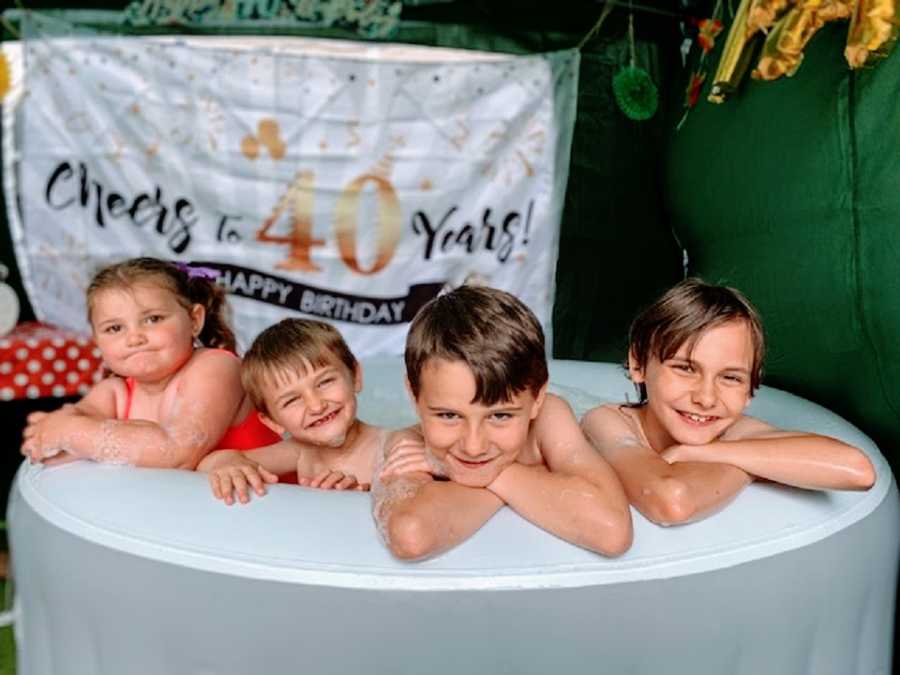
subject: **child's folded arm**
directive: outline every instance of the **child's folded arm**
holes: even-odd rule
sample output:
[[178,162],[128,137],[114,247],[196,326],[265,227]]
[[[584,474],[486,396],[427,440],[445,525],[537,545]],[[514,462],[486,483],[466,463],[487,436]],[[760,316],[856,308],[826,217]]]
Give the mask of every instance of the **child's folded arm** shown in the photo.
[[611,468],[587,442],[567,402],[549,395],[534,424],[537,442],[547,466],[531,466],[515,463],[506,468],[488,487],[522,516],[540,527],[566,540],[594,551],[611,556],[621,555],[630,547],[632,539],[632,523],[627,499],[620,482]]
[[675,446],[663,452],[663,457],[669,462],[722,462],[738,467],[754,476],[793,486],[814,489],[868,489],[874,484],[876,477],[874,469],[868,457],[860,450],[834,438],[806,432],[781,431],[759,420],[745,417],[721,439],[705,445],[689,446],[683,445]]
[[373,515],[389,549],[397,558],[414,560],[436,555],[453,547],[470,537],[503,506],[503,501],[486,489],[468,487],[448,481],[434,481],[431,475],[423,472],[409,472],[376,479],[373,485]]
[[433,475],[439,469],[426,451],[420,427],[416,426],[392,432],[384,444],[384,460],[376,471],[373,482],[373,514],[380,533],[392,554],[401,559],[414,560],[436,555],[457,545],[472,535],[503,506],[503,502],[487,489],[468,487],[447,481],[435,481]]
[[[184,367],[191,369],[183,374],[176,399],[159,421],[106,419],[88,414],[70,414],[46,418],[33,425],[31,437],[23,444],[23,452],[39,461],[48,450],[62,449],[78,457],[120,463],[128,463],[146,467],[193,468],[225,432],[243,398],[239,377],[239,364],[233,357],[213,352]],[[205,406],[199,407],[196,401],[203,401]]]
[[721,462],[677,462],[670,464],[652,449],[643,444],[612,407],[600,407],[590,411],[584,416],[581,426],[590,442],[611,465],[620,479],[630,502],[648,519],[660,525],[681,524],[701,519],[718,510],[729,502],[752,481],[752,477],[741,468]]

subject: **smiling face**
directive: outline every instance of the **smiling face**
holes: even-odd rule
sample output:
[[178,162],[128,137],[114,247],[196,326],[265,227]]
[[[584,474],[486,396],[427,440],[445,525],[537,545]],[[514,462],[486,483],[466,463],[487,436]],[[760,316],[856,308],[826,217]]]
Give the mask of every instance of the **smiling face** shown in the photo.
[[543,402],[545,390],[541,390],[537,397],[528,389],[514,394],[511,399],[490,405],[474,402],[476,387],[475,377],[464,362],[432,358],[426,362],[421,371],[419,393],[415,403],[425,441],[434,458],[444,466],[448,478],[463,485],[480,488],[489,485],[506,467],[515,462],[528,440],[531,423],[537,415]]
[[661,362],[654,356],[641,368],[630,355],[629,364],[631,380],[646,385],[647,403],[640,411],[645,432],[654,450],[661,451],[675,444],[700,445],[714,441],[740,418],[751,397],[750,376],[753,365],[754,349],[750,329],[745,320],[734,320],[710,328],[700,335],[691,349],[688,343],[682,344],[672,357]]
[[185,308],[171,291],[161,285],[147,282],[124,287],[111,287],[98,290],[91,298],[90,315],[94,338],[106,364],[113,372],[122,377],[133,377],[143,382],[158,382],[172,376],[188,361],[193,351],[193,340],[202,330],[205,314],[201,304]]
[[268,385],[264,394],[268,415],[261,414],[262,421],[278,434],[290,433],[293,438],[299,442],[324,447],[339,448],[344,445],[356,421],[357,407],[356,394],[362,389],[362,375],[358,365],[354,372],[335,358],[320,366],[314,366],[307,361],[303,369],[273,373],[267,378]]

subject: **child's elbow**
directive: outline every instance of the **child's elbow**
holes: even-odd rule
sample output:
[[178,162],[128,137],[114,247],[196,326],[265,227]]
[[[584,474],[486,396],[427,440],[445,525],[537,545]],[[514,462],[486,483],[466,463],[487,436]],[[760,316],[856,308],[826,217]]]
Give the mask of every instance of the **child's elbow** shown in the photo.
[[191,471],[197,470],[201,462],[209,453],[210,449],[188,449],[176,455],[175,459],[174,468],[183,469]]
[[404,560],[416,560],[424,558],[434,553],[437,545],[433,529],[418,514],[401,512],[392,514],[387,523],[385,530],[385,537],[388,548],[395,557]]
[[633,529],[630,514],[626,514],[624,519],[616,518],[598,526],[595,532],[594,541],[589,544],[590,548],[596,552],[608,557],[619,557],[629,550],[633,542]]
[[664,526],[688,523],[695,517],[698,511],[697,504],[686,485],[677,479],[666,478],[653,488],[645,488],[646,498],[642,511],[647,518],[656,524]]
[[849,466],[849,489],[866,490],[872,487],[877,479],[877,475],[873,465],[867,456],[859,450],[856,454]]

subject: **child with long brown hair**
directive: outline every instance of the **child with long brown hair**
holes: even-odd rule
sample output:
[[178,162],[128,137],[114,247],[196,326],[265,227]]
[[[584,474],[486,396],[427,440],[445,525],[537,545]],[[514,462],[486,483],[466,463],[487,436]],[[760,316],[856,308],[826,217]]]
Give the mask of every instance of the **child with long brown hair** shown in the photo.
[[150,467],[194,468],[203,456],[216,447],[251,448],[271,444],[279,438],[261,423],[240,382],[240,361],[235,354],[235,337],[227,323],[224,291],[214,283],[216,271],[152,258],[135,258],[111,265],[98,272],[87,289],[88,316],[96,343],[111,375],[98,383],[77,403],[50,413],[33,413],[24,432],[22,452],[34,462],[55,463],[77,458]]

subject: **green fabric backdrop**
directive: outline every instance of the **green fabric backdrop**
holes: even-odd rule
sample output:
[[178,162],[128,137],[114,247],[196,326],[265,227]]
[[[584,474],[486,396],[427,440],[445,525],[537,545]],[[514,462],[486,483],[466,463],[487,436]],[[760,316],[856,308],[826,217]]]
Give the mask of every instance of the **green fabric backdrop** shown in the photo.
[[801,67],[793,77],[765,84],[747,79],[735,98],[718,106],[701,101],[680,131],[669,138],[664,190],[673,227],[690,254],[690,271],[712,281],[734,284],[750,296],[764,317],[770,350],[764,382],[819,402],[850,419],[878,441],[886,455],[895,459],[900,439],[900,215],[900,56],[897,52],[876,67],[852,73],[842,58],[847,22],[828,25],[812,39]]

